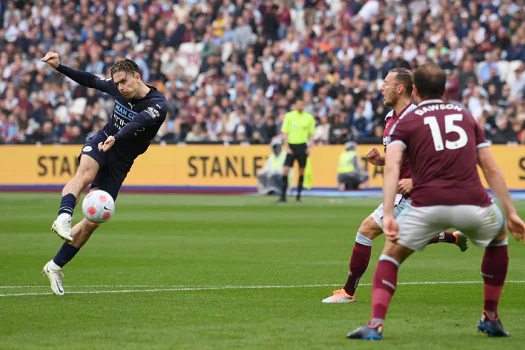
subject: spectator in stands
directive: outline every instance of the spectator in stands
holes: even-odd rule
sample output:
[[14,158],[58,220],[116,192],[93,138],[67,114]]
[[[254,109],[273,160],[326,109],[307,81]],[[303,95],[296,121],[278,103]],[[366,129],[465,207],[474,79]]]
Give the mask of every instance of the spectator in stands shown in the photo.
[[328,117],[324,116],[320,118],[320,123],[316,126],[316,130],[314,134],[314,140],[316,145],[319,145],[328,144],[330,140],[330,131],[331,125],[329,124]]
[[[88,91],[69,80],[49,73],[39,60],[48,48],[63,54],[65,64],[106,77],[109,63],[118,57],[133,57],[143,68],[142,76],[169,97],[169,116],[157,139],[172,142],[191,140],[222,142],[236,140],[246,142],[269,142],[278,135],[282,117],[298,95],[304,98],[306,111],[319,117],[319,142],[342,143],[352,139],[362,142],[373,141],[376,127],[388,111],[377,97],[379,83],[390,68],[402,66],[412,69],[427,61],[436,62],[447,71],[447,99],[465,104],[479,119],[496,137],[494,142],[505,142],[504,137],[516,138],[509,132],[497,131],[502,116],[507,116],[507,124],[521,134],[522,123],[517,122],[524,101],[525,85],[525,30],[521,24],[524,14],[520,5],[510,0],[492,2],[490,6],[464,1],[448,2],[411,0],[398,4],[380,1],[329,1],[291,0],[283,1],[227,0],[218,2],[199,0],[173,2],[160,0],[140,1],[90,1],[41,0],[36,2],[0,1],[0,137],[4,142],[19,143],[49,142],[53,143],[80,142],[95,131],[112,110],[106,96]],[[82,106],[75,116],[69,110]]]
[[493,142],[497,143],[518,142],[517,134],[514,130],[511,122],[509,117],[505,116],[499,119],[497,123],[497,128],[495,133],[492,138]]
[[275,122],[275,118],[273,117],[266,117],[265,133],[268,140],[273,140],[279,134],[278,127]]
[[351,128],[345,122],[345,117],[339,114],[333,117],[333,123],[330,129],[330,143],[335,144],[343,144],[349,140],[353,139]]
[[200,124],[194,124],[192,127],[191,131],[186,135],[185,141],[190,142],[199,142],[206,141],[207,137],[207,136],[202,128]]
[[506,52],[506,56],[505,58],[509,61],[519,60],[520,61],[525,61],[525,45],[524,47],[523,42],[518,36],[514,35],[510,37],[510,43],[507,47]]
[[235,126],[234,130],[233,131],[233,137],[235,141],[245,142],[250,140],[252,136],[253,131],[251,126],[248,122],[247,116],[243,112],[239,117],[239,121]]
[[525,65],[522,61],[519,66],[514,70],[514,75],[511,79],[510,88],[510,97],[515,100],[523,97],[525,86],[525,75],[524,73],[525,69]]
[[478,74],[482,81],[484,83],[488,82],[494,76],[499,78],[500,74],[499,68],[495,59],[495,55],[491,52],[489,52],[485,54],[485,62],[481,64],[481,67]]

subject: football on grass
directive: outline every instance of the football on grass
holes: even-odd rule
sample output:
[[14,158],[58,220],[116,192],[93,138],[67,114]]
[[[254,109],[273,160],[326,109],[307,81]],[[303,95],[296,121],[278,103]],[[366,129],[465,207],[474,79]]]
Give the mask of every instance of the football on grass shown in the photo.
[[87,194],[83,201],[82,208],[84,216],[89,220],[96,223],[102,223],[106,222],[114,215],[115,209],[115,204],[113,198],[107,192],[100,190],[95,190]]

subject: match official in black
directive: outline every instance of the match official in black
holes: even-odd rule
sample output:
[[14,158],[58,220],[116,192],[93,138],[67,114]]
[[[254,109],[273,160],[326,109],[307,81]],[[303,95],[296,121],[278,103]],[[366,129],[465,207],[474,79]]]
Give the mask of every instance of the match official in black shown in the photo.
[[315,132],[315,118],[310,114],[304,111],[304,102],[301,98],[297,98],[295,104],[295,109],[285,115],[284,121],[281,130],[283,134],[283,143],[287,154],[284,165],[283,173],[281,197],[278,202],[286,202],[286,196],[288,184],[288,176],[290,167],[293,167],[295,159],[299,165],[299,177],[297,191],[297,201],[301,201],[301,193],[303,188],[304,174],[308,156],[309,156],[313,142],[313,136]]

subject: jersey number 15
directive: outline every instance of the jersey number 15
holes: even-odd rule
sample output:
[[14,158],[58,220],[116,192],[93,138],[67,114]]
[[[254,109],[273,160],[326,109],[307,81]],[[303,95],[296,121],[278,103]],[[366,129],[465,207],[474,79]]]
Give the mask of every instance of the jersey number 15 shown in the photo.
[[445,122],[445,134],[453,133],[457,133],[459,137],[456,141],[452,141],[446,140],[445,144],[444,144],[439,125],[435,116],[429,116],[424,118],[424,124],[429,126],[431,131],[432,136],[436,152],[437,151],[441,151],[445,149],[453,150],[458,149],[463,147],[467,144],[468,140],[468,136],[464,129],[460,126],[454,123],[463,120],[463,114],[450,114],[444,116]]

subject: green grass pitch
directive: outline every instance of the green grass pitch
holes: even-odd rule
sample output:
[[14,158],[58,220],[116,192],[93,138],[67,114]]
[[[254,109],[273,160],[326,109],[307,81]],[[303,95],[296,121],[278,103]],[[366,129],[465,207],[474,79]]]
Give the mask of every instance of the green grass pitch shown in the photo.
[[[41,274],[42,267],[56,252],[62,243],[49,229],[55,217],[60,197],[56,194],[5,194],[0,194],[0,349],[394,349],[485,349],[493,347],[523,349],[525,334],[522,325],[525,312],[525,247],[510,239],[510,266],[500,306],[500,317],[512,337],[507,339],[491,339],[477,332],[476,327],[482,308],[482,286],[479,272],[483,250],[472,246],[465,254],[449,243],[434,245],[411,257],[401,268],[398,288],[388,314],[382,342],[351,341],[345,335],[368,320],[371,309],[371,280],[384,241],[381,237],[375,242],[370,265],[353,304],[325,305],[320,301],[346,280],[349,258],[359,224],[381,201],[370,199],[305,198],[303,203],[276,206],[273,198],[228,196],[120,195],[115,217],[96,232],[90,241],[64,270],[66,296],[52,296],[47,280]],[[525,216],[525,202],[516,202],[520,213]],[[77,207],[77,221],[82,215]]]

